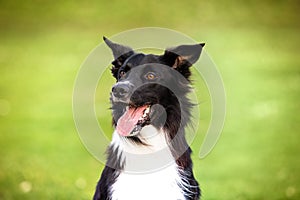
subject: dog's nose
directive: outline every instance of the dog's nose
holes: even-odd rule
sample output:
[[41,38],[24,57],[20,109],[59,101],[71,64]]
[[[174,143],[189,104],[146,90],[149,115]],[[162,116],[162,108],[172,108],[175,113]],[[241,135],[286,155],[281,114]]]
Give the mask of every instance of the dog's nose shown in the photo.
[[112,89],[112,91],[113,95],[117,98],[124,98],[128,97],[130,89],[128,85],[126,84],[116,84]]

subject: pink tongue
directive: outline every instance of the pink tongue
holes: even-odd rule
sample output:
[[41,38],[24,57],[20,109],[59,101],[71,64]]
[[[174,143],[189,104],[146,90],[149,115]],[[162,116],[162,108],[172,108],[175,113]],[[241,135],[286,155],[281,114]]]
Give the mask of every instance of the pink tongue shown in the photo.
[[138,121],[142,116],[144,111],[147,107],[147,105],[136,108],[129,108],[119,119],[117,123],[117,127],[116,128],[118,133],[123,136],[129,136],[130,134],[133,130]]

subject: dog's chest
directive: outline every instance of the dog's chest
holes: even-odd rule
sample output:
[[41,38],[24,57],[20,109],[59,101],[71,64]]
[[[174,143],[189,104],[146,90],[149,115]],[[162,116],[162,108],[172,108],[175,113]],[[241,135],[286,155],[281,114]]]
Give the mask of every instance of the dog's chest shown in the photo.
[[116,181],[111,187],[112,200],[165,200],[185,200],[182,190],[179,185],[180,181],[180,176],[176,168],[176,164],[174,164],[159,171],[151,173],[143,174],[135,174],[121,173],[118,177]]

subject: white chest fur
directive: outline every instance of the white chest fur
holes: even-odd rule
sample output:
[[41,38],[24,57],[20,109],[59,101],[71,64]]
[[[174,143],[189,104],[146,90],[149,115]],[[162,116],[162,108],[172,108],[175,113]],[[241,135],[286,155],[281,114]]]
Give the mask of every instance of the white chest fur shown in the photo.
[[[121,172],[116,181],[110,188],[110,191],[112,195],[112,200],[185,200],[182,188],[184,185],[176,164],[168,147],[166,139],[161,131],[156,129],[152,126],[148,126],[142,130],[141,134],[146,140],[148,146],[138,146],[130,143],[122,138],[115,132],[113,138],[111,145],[114,147],[118,147],[120,157],[118,158],[125,161],[125,169]],[[141,171],[141,169],[145,169],[145,171]],[[158,165],[154,164],[158,163]]]
[[176,164],[172,165],[167,167],[156,172],[149,173],[145,174],[129,174],[124,172],[120,174],[117,180],[111,188],[112,196],[112,200],[185,200],[181,189],[179,186],[180,180],[180,176],[177,171]]

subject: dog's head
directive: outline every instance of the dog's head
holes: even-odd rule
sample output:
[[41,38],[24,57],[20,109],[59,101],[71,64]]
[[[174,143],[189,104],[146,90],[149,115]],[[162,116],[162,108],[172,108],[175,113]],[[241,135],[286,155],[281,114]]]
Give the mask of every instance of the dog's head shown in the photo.
[[113,66],[111,71],[117,82],[112,88],[111,99],[113,114],[113,122],[119,134],[123,136],[136,136],[146,126],[151,124],[157,128],[172,126],[172,123],[180,123],[180,114],[182,117],[180,106],[184,106],[188,107],[191,105],[186,96],[189,91],[189,80],[191,73],[190,68],[199,58],[204,43],[192,45],[183,45],[165,50],[164,55],[158,55],[138,53],[129,47],[114,43],[104,37],[104,41],[111,49],[114,57]]

